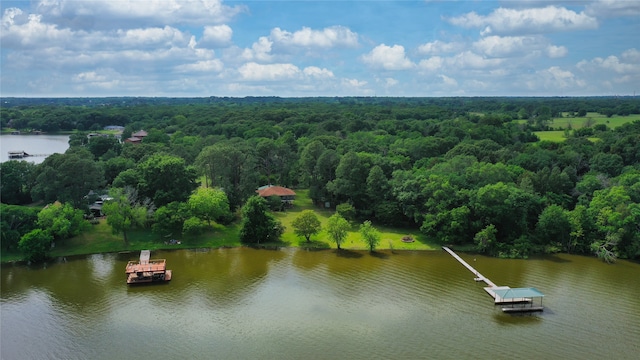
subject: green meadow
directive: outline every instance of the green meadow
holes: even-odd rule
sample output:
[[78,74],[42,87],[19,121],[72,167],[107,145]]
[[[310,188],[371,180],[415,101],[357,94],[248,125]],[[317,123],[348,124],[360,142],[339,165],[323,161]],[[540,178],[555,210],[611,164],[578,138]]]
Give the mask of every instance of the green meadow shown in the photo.
[[[131,230],[127,233],[128,241],[124,242],[122,234],[113,234],[105,219],[100,219],[99,223],[92,226],[81,234],[72,238],[57,242],[51,250],[50,255],[55,257],[101,253],[130,251],[168,249],[207,248],[234,247],[243,246],[239,241],[240,221],[227,225],[214,224],[211,230],[196,236],[184,236],[180,234],[170,234],[166,236],[161,236],[148,229]],[[308,196],[308,190],[296,190],[297,195],[293,207],[282,212],[274,212],[275,216],[286,228],[280,242],[275,243],[259,244],[266,247],[296,247],[314,249],[336,249],[335,245],[324,230],[317,234],[312,236],[309,243],[303,238],[296,236],[291,223],[303,210],[311,209],[316,213],[322,225],[326,226],[327,220],[335,211],[316,207]],[[385,227],[374,224],[375,228],[380,232],[381,240],[376,249],[407,250],[432,250],[441,247],[434,241],[428,240],[416,229]],[[367,246],[361,239],[358,231],[360,223],[353,223],[345,243],[340,246],[344,249],[357,250],[366,250]],[[3,251],[0,257],[2,262],[18,261],[22,259],[21,253]],[[411,243],[406,243],[401,240],[407,235],[412,237],[416,240]],[[170,245],[167,241],[173,238],[180,240],[181,244]]]
[[[602,114],[593,112],[589,112],[585,117],[567,117],[567,113],[563,113],[563,117],[553,118],[549,125],[549,127],[555,130],[543,131],[539,131],[533,132],[538,136],[541,141],[561,142],[566,140],[566,130],[572,130],[582,128],[586,126],[592,127],[599,124],[604,124],[610,129],[614,129],[626,123],[629,123],[635,121],[640,121],[640,114],[635,114],[624,116],[615,115],[609,118]],[[590,138],[590,140],[597,141],[597,138]]]

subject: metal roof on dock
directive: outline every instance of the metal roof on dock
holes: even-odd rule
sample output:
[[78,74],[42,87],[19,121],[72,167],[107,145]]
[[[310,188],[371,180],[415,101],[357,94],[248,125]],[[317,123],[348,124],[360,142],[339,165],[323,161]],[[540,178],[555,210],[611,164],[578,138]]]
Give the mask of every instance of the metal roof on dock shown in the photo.
[[528,288],[519,288],[497,289],[493,289],[494,293],[498,296],[503,299],[527,298],[540,297],[544,297],[544,294],[535,288],[532,287]]

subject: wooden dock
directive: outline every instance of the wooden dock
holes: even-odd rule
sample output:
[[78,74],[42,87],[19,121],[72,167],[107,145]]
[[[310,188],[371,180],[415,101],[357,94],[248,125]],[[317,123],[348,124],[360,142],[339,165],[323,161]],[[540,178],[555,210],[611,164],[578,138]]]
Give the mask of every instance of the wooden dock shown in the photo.
[[[512,289],[508,286],[498,286],[465,261],[448,247],[444,246],[442,248],[475,275],[474,280],[478,282],[484,282],[487,286],[483,288],[487,294],[491,296],[494,300],[494,304],[498,305],[501,304],[528,304],[532,302],[532,299],[524,297],[520,298],[502,298],[494,291],[501,290]],[[518,308],[510,308],[509,312],[516,312]],[[540,310],[527,310],[530,311],[542,311]]]

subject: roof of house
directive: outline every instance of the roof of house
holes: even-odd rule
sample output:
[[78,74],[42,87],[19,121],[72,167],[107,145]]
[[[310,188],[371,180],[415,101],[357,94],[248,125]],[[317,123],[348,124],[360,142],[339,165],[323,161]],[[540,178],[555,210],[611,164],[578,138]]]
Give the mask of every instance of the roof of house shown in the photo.
[[139,131],[132,134],[132,137],[136,137],[141,138],[146,136],[149,134],[146,131],[142,130]]
[[294,196],[297,194],[292,190],[284,187],[278,186],[268,186],[268,187],[257,190],[256,191],[259,195],[263,197],[276,196]]

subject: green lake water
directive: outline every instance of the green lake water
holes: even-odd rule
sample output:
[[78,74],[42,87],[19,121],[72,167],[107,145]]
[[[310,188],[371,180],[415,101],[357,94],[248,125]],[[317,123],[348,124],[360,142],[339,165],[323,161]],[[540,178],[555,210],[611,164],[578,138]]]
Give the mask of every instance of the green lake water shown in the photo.
[[55,260],[43,266],[3,265],[1,271],[0,322],[0,358],[9,359],[524,359],[637,359],[640,352],[640,265],[622,260],[611,266],[589,257],[562,255],[525,260],[508,260],[461,254],[463,258],[494,283],[514,287],[535,287],[545,294],[543,313],[523,315],[505,315],[474,279],[474,275],[444,251],[382,253],[321,251],[311,252],[298,249],[268,250],[238,248],[211,250],[154,251],[151,258],[165,258],[174,280],[166,284],[132,287],[126,286],[124,270],[127,261],[137,259],[138,254],[103,254]]

